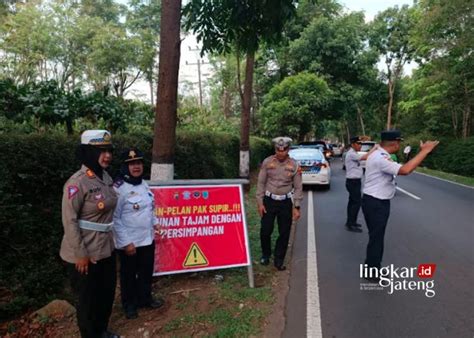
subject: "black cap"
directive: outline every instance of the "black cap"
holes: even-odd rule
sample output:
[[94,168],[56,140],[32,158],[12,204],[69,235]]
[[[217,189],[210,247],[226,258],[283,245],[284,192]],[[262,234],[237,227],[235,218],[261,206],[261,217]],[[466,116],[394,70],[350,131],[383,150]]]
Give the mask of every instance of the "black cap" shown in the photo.
[[401,136],[401,132],[398,130],[386,130],[381,132],[381,140],[384,141],[391,141],[398,140],[402,141],[403,139]]
[[135,148],[129,148],[124,151],[121,156],[122,162],[126,163],[134,161],[143,161],[144,155],[139,149]]
[[351,144],[360,142],[360,137],[358,136],[354,136],[356,137],[352,137],[350,138],[350,142]]

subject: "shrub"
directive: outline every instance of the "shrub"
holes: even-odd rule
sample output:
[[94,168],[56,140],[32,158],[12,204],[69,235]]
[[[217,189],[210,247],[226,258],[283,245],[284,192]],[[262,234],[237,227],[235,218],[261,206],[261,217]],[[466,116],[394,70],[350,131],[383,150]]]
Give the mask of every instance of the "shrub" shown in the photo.
[[[430,155],[423,161],[422,166],[441,171],[469,177],[474,177],[474,136],[466,139],[443,138],[439,139],[440,143]],[[405,141],[404,144],[410,144],[412,148],[411,157],[413,157],[419,150],[419,142],[421,138],[424,141],[430,138],[415,137],[411,137]]]

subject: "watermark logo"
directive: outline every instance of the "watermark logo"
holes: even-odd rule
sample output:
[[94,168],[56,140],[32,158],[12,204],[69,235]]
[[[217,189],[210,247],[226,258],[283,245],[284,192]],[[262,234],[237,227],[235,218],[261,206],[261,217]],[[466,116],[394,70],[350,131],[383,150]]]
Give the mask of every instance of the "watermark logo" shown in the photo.
[[387,289],[388,294],[392,295],[393,294],[400,291],[423,291],[426,297],[433,298],[436,293],[434,289],[435,285],[434,276],[436,269],[436,264],[429,263],[431,264],[420,264],[416,267],[396,267],[392,264],[380,268],[370,267],[366,264],[360,264],[360,277],[372,282],[371,287],[366,283],[361,284],[361,289],[366,290],[379,290]]

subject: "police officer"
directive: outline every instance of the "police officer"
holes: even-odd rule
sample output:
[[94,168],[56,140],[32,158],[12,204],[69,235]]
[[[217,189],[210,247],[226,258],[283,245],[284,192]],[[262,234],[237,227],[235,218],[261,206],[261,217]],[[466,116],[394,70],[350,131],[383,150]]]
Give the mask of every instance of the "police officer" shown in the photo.
[[288,156],[291,139],[287,137],[278,137],[272,140],[275,146],[275,154],[265,159],[262,163],[258,178],[257,189],[256,195],[257,199],[259,213],[261,217],[261,230],[260,235],[262,251],[262,257],[260,263],[263,265],[268,265],[271,257],[271,237],[273,230],[275,217],[277,217],[279,236],[276,242],[274,253],[274,266],[280,271],[287,269],[283,264],[288,245],[292,220],[298,220],[300,216],[300,207],[303,196],[302,187],[302,176],[297,162]]
[[361,181],[363,174],[363,169],[360,162],[367,159],[370,154],[377,148],[375,147],[372,148],[369,153],[363,155],[357,154],[361,149],[361,141],[359,136],[355,136],[350,139],[351,147],[347,153],[344,162],[346,170],[346,188],[349,193],[349,198],[347,208],[347,220],[345,225],[347,230],[353,232],[362,232],[361,225],[357,223],[357,219],[361,204]]
[[105,169],[110,165],[112,158],[111,134],[105,130],[87,130],[81,136],[81,143],[78,150],[79,158],[82,164],[81,169],[71,176],[64,186],[62,202],[62,218],[64,233],[60,251],[61,258],[65,261],[69,272],[72,288],[76,298],[76,312],[78,324],[82,338],[113,337],[120,337],[107,330],[115,293],[116,281],[116,269],[112,228],[113,215],[117,200],[116,194],[113,188],[113,181]]
[[138,148],[131,148],[124,151],[122,155],[122,163],[119,176],[114,185],[118,198],[117,206],[114,215],[114,237],[120,260],[120,277],[122,305],[127,319],[138,318],[137,308],[141,307],[158,308],[164,304],[162,299],[153,300],[151,291],[154,266],[155,246],[154,237],[155,227],[158,228],[158,221],[155,215],[155,207],[154,196],[148,185],[143,179],[143,154]]
[[[401,165],[393,161],[389,155],[398,152],[402,140],[400,131],[396,130],[390,130],[381,132],[381,143],[379,149],[375,150],[368,158],[366,165],[366,177],[363,191],[362,208],[369,232],[369,241],[367,247],[365,263],[371,268],[380,268],[384,249],[384,236],[390,212],[390,200],[395,194],[396,185],[395,180],[395,175],[407,175],[414,171],[434,148],[438,145],[439,141],[428,141],[424,143],[420,140],[420,150],[418,154],[405,164]],[[372,281],[378,282],[378,278],[367,278]]]

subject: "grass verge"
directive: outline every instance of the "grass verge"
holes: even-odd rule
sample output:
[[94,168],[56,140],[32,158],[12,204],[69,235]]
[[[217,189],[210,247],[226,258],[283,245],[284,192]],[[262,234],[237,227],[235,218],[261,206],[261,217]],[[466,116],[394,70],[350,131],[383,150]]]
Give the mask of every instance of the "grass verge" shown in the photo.
[[457,183],[462,184],[469,186],[474,187],[474,178],[472,177],[467,177],[449,173],[444,172],[426,168],[424,167],[418,167],[416,170],[417,172],[433,176],[447,180]]

